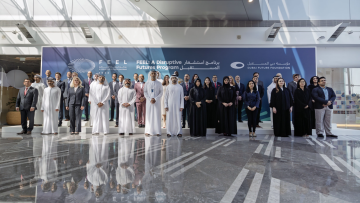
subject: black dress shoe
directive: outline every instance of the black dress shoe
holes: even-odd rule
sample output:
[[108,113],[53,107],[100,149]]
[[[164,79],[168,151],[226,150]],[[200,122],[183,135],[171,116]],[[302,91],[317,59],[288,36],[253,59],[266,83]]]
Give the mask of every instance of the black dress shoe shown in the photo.
[[339,136],[333,135],[327,135],[327,137],[339,138],[337,137]]
[[30,135],[31,133],[31,131],[27,131],[27,133],[25,134]]
[[111,121],[115,121],[112,119],[108,120]]
[[263,123],[263,121],[258,121],[261,123]]
[[16,134],[20,135],[22,134],[26,134],[28,133],[24,131],[20,131],[22,132]]
[[237,121],[243,123],[243,121],[241,120],[239,121]]
[[83,120],[86,121],[90,121],[87,119]]
[[62,125],[63,124],[58,124],[58,127],[61,127]]
[[320,137],[324,137],[323,134],[319,134],[316,136]]

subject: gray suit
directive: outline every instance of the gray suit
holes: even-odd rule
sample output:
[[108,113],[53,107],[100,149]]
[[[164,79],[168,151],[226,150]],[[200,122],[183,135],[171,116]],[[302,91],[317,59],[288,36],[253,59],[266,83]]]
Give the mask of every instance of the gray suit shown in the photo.
[[[22,128],[24,132],[30,131],[30,133],[33,129],[34,123],[34,115],[35,111],[30,111],[30,108],[34,107],[36,111],[36,106],[38,99],[38,91],[36,88],[29,86],[26,95],[24,94],[25,90],[25,87],[20,88],[17,97],[16,103],[16,107],[19,107],[21,115],[21,122]],[[29,128],[27,128],[27,117],[29,120]]]
[[132,80],[131,83],[131,87],[133,90],[136,83],[140,81],[138,79],[136,82],[135,84],[135,81],[135,80]]
[[[63,102],[64,106],[66,106],[68,91],[69,87],[70,89],[70,84],[72,80],[72,78],[68,79],[68,78],[63,81],[65,84],[65,90],[63,94]],[[65,109],[65,119],[69,119],[68,120],[70,119],[69,115],[69,111]]]
[[[85,90],[85,94],[89,94],[90,91],[89,78],[87,78],[83,80],[83,85]],[[85,100],[86,103],[84,111],[85,109],[85,116],[86,120],[89,120],[89,114],[90,112],[89,107],[90,109],[88,102],[88,97],[85,98],[86,102]],[[94,81],[94,80],[95,79],[91,78],[90,84]]]
[[[115,99],[110,98],[110,102],[111,114],[111,119],[112,121],[114,119],[114,115],[116,107],[116,103],[115,102],[117,99],[117,91],[114,90],[118,88],[116,87],[119,86],[119,82],[117,81],[115,81],[115,89],[114,86],[114,81],[112,81],[109,83],[110,91],[111,96],[115,96]],[[117,117],[116,120],[118,119]]]
[[66,87],[64,82],[60,80],[57,82],[58,81],[54,81],[58,88],[59,87],[61,91],[60,106],[59,115],[58,119],[59,117],[59,125],[63,124],[62,123],[63,115],[63,111],[64,107],[63,109],[64,101],[64,95]]
[[294,96],[293,96],[295,92],[295,91],[297,88],[297,83],[293,81],[292,81],[288,83],[288,87],[286,87],[290,90],[293,100],[294,98]]
[[[70,121],[70,132],[81,132],[81,117],[82,113],[81,106],[85,106],[86,102],[85,89],[79,87],[75,93],[74,88],[75,87],[71,87],[68,91],[66,106],[69,107]],[[76,129],[75,131],[75,127],[76,125]]]
[[124,80],[122,83],[118,82],[115,86],[115,93],[116,97],[115,98],[116,114],[116,125],[118,125],[119,110],[119,106],[118,97],[117,99],[118,92],[123,86]]

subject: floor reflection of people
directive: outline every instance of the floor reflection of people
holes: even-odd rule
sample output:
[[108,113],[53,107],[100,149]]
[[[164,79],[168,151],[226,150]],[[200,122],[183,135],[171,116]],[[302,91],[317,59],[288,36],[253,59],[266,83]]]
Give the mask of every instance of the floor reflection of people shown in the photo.
[[57,136],[52,136],[47,135],[43,136],[43,143],[42,152],[41,165],[39,171],[40,177],[42,180],[41,188],[43,192],[47,192],[51,190],[53,192],[57,191],[57,186],[55,181],[58,175],[57,149],[58,141],[58,140]]
[[87,175],[87,180],[92,184],[95,195],[97,198],[101,196],[102,196],[103,192],[104,186],[108,181],[108,157],[109,147],[107,142],[107,136],[100,137],[98,136],[93,136],[89,141],[89,159],[86,165]]
[[161,179],[160,172],[160,168],[156,167],[160,165],[161,154],[160,153],[161,145],[160,147],[161,137],[153,136],[152,136],[150,137],[145,137],[145,172],[144,176],[142,180],[142,188],[146,194],[147,198],[147,201],[152,202],[162,202],[163,199],[164,201],[163,185]]
[[[174,202],[178,200],[182,196],[183,192],[183,173],[175,177],[171,177],[172,172],[168,172],[170,173],[163,174],[165,178],[165,186],[167,190],[167,194],[168,202]],[[166,164],[166,168],[172,167],[176,165],[182,160],[177,158],[182,155],[182,142],[183,142],[182,138],[174,137],[172,137],[167,139],[166,146],[166,158],[167,162],[171,161],[175,159],[177,160],[167,165]],[[181,165],[174,170],[175,171],[181,170],[181,169],[185,166]]]
[[135,178],[135,173],[133,168],[134,158],[134,149],[135,143],[134,139],[130,138],[118,138],[118,165],[116,171],[117,189],[116,187],[118,194],[120,191],[124,194],[126,194],[129,192],[130,186],[133,182]]

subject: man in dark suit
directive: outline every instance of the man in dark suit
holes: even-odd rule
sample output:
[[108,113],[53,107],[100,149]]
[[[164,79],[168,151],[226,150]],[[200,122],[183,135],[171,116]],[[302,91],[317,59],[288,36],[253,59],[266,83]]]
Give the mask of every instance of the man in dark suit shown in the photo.
[[254,76],[253,79],[253,80],[255,84],[256,88],[260,95],[260,101],[258,113],[257,120],[257,126],[255,127],[260,127],[261,129],[261,126],[259,126],[260,121],[261,122],[260,118],[260,114],[262,106],[262,99],[264,95],[264,87],[260,85],[259,85],[258,81],[258,77]]
[[299,79],[301,79],[300,75],[298,74],[293,74],[293,81],[292,81],[288,83],[288,87],[286,87],[290,90],[292,98],[294,99],[294,95],[295,91],[297,88],[297,83]]
[[[121,73],[118,77],[119,81],[117,85],[115,87],[115,95],[118,95],[118,91],[123,87],[124,83],[124,77]],[[118,127],[118,123],[119,111],[119,106],[120,108],[117,96],[115,98],[116,114],[116,126],[114,127]]]
[[[131,82],[131,88],[134,89],[135,85],[135,84],[139,82],[139,75],[136,73],[135,72],[133,76],[134,80],[132,81]],[[139,120],[138,119],[137,112],[136,102],[134,103],[135,109],[135,121]]]
[[238,122],[243,122],[242,119],[242,109],[243,103],[242,96],[245,90],[245,85],[240,82],[240,76],[238,75],[236,76],[235,77],[236,85],[239,93],[238,94],[238,99],[237,97],[238,103]]
[[323,137],[324,130],[325,128],[326,136],[337,138],[338,137],[331,132],[332,126],[331,127],[332,114],[333,104],[336,97],[336,95],[332,88],[328,87],[326,87],[326,78],[324,77],[320,77],[319,80],[319,87],[313,89],[312,92],[312,98],[315,100],[314,105],[315,112],[316,126],[316,132],[318,136],[319,137]]
[[[69,90],[72,79],[72,74],[69,70],[69,72],[67,72],[67,80],[66,78],[63,82],[65,83],[65,90],[63,95],[63,99],[64,105],[66,104],[67,100],[68,90]],[[67,111],[65,107],[65,121],[69,121],[70,120],[69,111],[68,109]]]
[[59,115],[58,119],[59,119],[58,127],[60,127],[62,125],[63,115],[63,108],[64,110],[63,105],[64,105],[63,101],[63,98],[65,90],[65,84],[62,80],[61,82],[61,73],[57,72],[55,74],[56,82],[55,80],[55,85],[60,88],[61,92],[60,108]]
[[[182,128],[185,128],[185,123],[187,117],[188,119],[190,112],[190,108],[189,95],[191,88],[194,87],[194,84],[190,82],[190,78],[189,74],[185,74],[184,77],[184,82],[180,85],[183,87],[184,97],[184,108],[182,112]],[[189,122],[188,125],[189,127]]]
[[[256,71],[253,75],[253,77],[257,77],[258,79],[258,85],[262,85],[260,86],[264,87],[263,81],[259,80],[259,73],[257,72]],[[260,112],[260,111],[259,110],[259,112]]]
[[[293,101],[295,102],[294,99],[294,95],[295,91],[297,88],[297,83],[300,78],[301,78],[299,74],[293,74],[293,81],[292,81],[288,83],[288,87],[287,87],[290,91]],[[292,111],[292,122],[294,125],[295,117],[296,112],[294,111]]]
[[[115,73],[114,73],[112,75],[112,80],[114,80],[109,83],[111,97],[110,102],[111,113],[111,117],[110,121],[113,121],[114,119],[115,110],[116,108],[115,101],[117,98],[117,94],[115,94],[115,89],[118,84],[117,78],[117,74]],[[118,119],[117,117],[116,120]]]
[[[27,134],[29,135],[33,129],[34,123],[34,115],[38,98],[38,91],[35,87],[31,87],[31,83],[29,79],[25,79],[24,81],[24,85],[25,87],[20,88],[17,96],[16,105],[16,111],[20,110],[21,116],[21,122],[22,128],[23,130],[19,133],[17,133],[18,135],[23,134]],[[27,119],[29,119],[29,126],[27,129]]]
[[217,82],[217,76],[215,75],[213,75],[212,80],[212,85],[215,89],[215,98],[217,102],[217,92],[219,87],[223,85],[219,82]]
[[83,121],[88,121],[89,119],[89,107],[90,109],[88,102],[89,95],[90,89],[90,84],[93,82],[92,73],[90,70],[87,74],[88,78],[87,78],[83,80],[83,84],[85,89],[85,98],[86,102],[85,107],[85,118],[87,118]]
[[51,77],[51,71],[50,70],[46,70],[45,74],[46,76],[44,79],[43,77],[43,81],[46,87],[48,87],[48,83],[47,78],[50,77]]

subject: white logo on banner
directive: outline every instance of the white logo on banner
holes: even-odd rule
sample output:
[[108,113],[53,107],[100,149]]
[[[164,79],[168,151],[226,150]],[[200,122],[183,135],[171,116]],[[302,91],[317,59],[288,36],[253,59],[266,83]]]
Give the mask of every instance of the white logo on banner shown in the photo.
[[233,62],[233,64],[232,62],[230,66],[234,69],[240,69],[244,68],[245,64],[244,66],[244,63],[240,62]]
[[83,73],[87,73],[88,71],[92,71],[95,67],[95,63],[89,59],[79,58],[80,59],[75,59],[71,61],[68,65],[70,70],[75,71],[73,72]]

